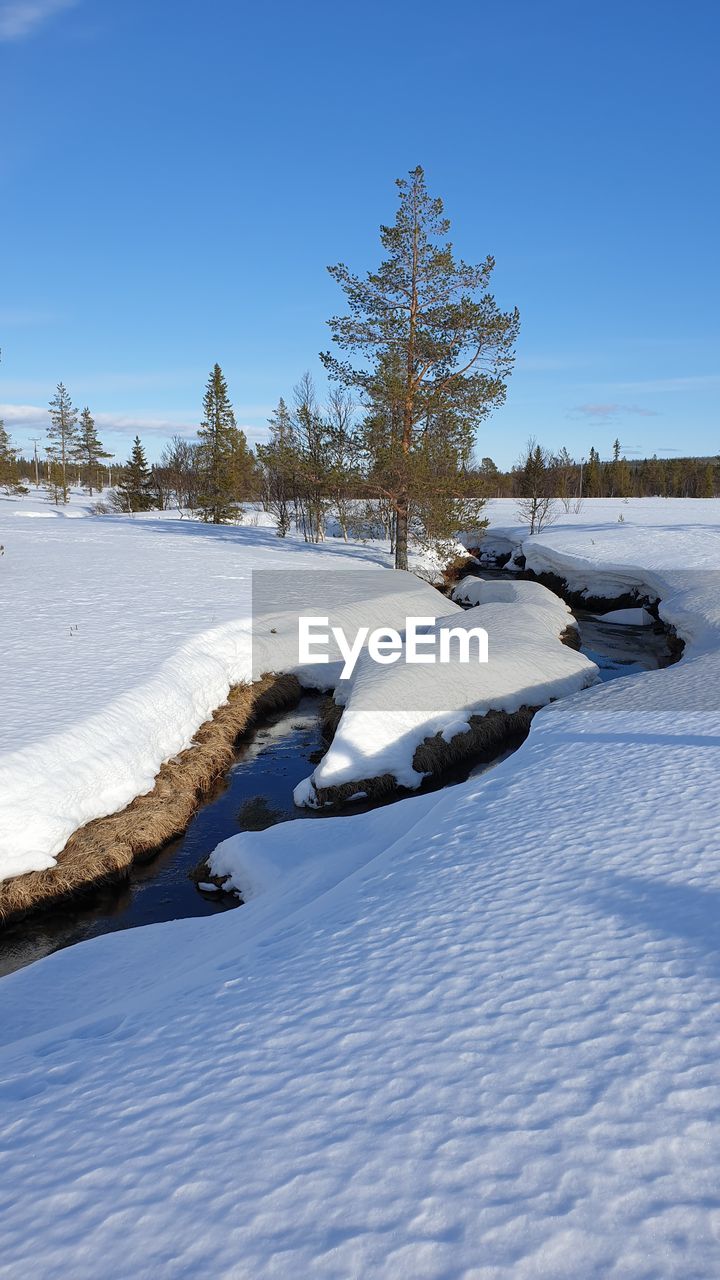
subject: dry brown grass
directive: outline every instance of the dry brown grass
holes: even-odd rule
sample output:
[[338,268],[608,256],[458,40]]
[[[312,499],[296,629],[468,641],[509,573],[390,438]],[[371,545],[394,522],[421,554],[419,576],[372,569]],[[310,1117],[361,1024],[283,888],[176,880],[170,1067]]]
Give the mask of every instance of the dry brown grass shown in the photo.
[[323,699],[320,709],[320,719],[321,731],[324,742],[330,744],[333,739],[344,710],[343,706],[336,703],[332,697],[329,696]]
[[[423,741],[415,750],[412,766],[419,772],[437,777],[472,755],[489,761],[511,742],[519,742],[527,735],[536,707],[522,707],[513,714],[494,710],[483,716],[473,716],[469,720],[470,729],[446,742],[440,733]],[[373,778],[364,779],[333,787],[316,789],[319,802],[323,805],[339,806],[347,802],[359,792],[364,792],[371,801],[376,801],[399,789],[393,774],[384,774]]]
[[446,563],[442,571],[442,585],[439,589],[449,595],[457,584],[468,572],[472,572],[478,568],[475,558],[470,551],[463,555],[456,555]]
[[531,721],[538,708],[524,706],[512,713],[493,710],[482,716],[473,716],[468,719],[469,730],[455,736],[447,743],[440,733],[427,739],[417,748],[413,760],[413,767],[420,772],[438,775],[471,756],[490,759],[500,751],[509,741],[524,738],[528,733]]
[[577,625],[573,624],[569,624],[561,633],[559,637],[562,644],[579,652],[581,648],[581,637]]
[[104,883],[126,879],[134,862],[146,859],[184,831],[204,796],[232,762],[237,741],[259,717],[298,701],[301,695],[300,683],[292,675],[267,675],[254,684],[233,686],[226,702],[198,729],[191,746],[161,766],[152,791],[133,800],[123,811],[95,820],[76,831],[60,854],[56,866],[0,882],[0,925]]

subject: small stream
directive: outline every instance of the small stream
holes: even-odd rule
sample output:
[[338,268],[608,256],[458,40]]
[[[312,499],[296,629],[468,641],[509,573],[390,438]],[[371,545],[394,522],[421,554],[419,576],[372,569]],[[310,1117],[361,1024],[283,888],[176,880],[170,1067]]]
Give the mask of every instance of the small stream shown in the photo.
[[[258,830],[292,819],[323,821],[324,811],[295,808],[292,797],[295,785],[310,773],[324,747],[320,726],[320,696],[308,694],[292,709],[274,713],[248,735],[238,749],[235,762],[207,798],[182,837],[168,844],[150,861],[134,865],[129,881],[90,892],[77,900],[30,917],[0,931],[0,976],[8,974],[50,953],[101,934],[172,919],[207,915],[237,907],[237,900],[227,895],[202,893],[190,878],[191,871],[223,840],[241,831]],[[603,681],[667,665],[669,651],[666,638],[659,628],[604,624],[582,609],[573,609],[581,631],[582,651],[599,665]],[[456,784],[492,767],[515,749],[519,742],[492,759],[471,757],[441,778],[427,782],[426,791]],[[344,812],[353,814],[377,805],[350,805]],[[507,573],[482,570],[482,577],[509,577]],[[394,803],[402,796],[396,793],[383,802]]]

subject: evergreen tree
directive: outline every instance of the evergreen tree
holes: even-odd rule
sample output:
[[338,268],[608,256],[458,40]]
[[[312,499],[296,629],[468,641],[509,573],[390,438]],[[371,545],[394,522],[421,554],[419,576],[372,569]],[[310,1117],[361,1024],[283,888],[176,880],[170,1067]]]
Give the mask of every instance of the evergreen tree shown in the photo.
[[588,462],[585,473],[585,481],[584,490],[586,495],[590,497],[595,497],[602,496],[602,474],[599,455],[596,449],[591,445]]
[[122,479],[118,485],[117,493],[122,510],[130,513],[146,511],[153,507],[152,479],[140,438],[136,435],[131,455],[126,465]]
[[48,499],[58,505],[63,500],[63,493],[62,472],[60,464],[58,462],[48,458],[47,463],[47,473],[44,486],[48,495]]
[[55,464],[56,471],[53,483],[54,499],[57,503],[61,495],[63,504],[68,502],[69,488],[67,476],[67,465],[77,457],[77,409],[73,407],[70,396],[63,384],[59,383],[49,409],[51,424],[46,431],[50,442],[46,451],[51,464]]
[[647,460],[645,464],[646,470],[646,483],[648,492],[650,496],[663,496],[666,490],[665,466],[663,461],[658,459],[654,454],[651,459]]
[[93,469],[101,460],[113,456],[105,450],[97,434],[95,421],[90,412],[89,408],[85,406],[80,415],[77,431],[77,440],[75,456],[87,468],[86,479],[89,495],[93,495]]
[[626,459],[621,456],[621,444],[617,437],[613,444],[613,458],[609,468],[610,490],[610,496],[619,497],[627,497],[630,489],[630,476],[629,469]]
[[502,490],[502,475],[493,459],[488,456],[481,458],[480,470],[483,492],[486,497],[496,497],[501,496]]
[[[229,483],[230,493],[239,504],[254,494],[257,488],[256,467],[256,459],[247,442],[247,438],[243,430],[235,426],[229,433],[230,446],[228,464]],[[233,511],[233,519],[241,519],[242,511],[241,506]]]
[[614,472],[614,493],[616,497],[626,497],[630,495],[631,491],[631,477],[629,465],[625,457],[622,457],[613,464]]
[[20,495],[27,492],[27,487],[21,483],[17,460],[18,450],[12,445],[10,436],[5,427],[4,421],[0,418],[0,487],[9,495]]
[[[351,314],[329,320],[332,336],[340,349],[369,360],[371,367],[360,369],[325,352],[321,357],[330,375],[349,387],[358,388],[371,403],[370,437],[380,446],[372,461],[379,495],[392,501],[396,530],[395,567],[407,569],[408,533],[413,498],[423,501],[430,493],[432,467],[442,453],[443,463],[432,491],[434,513],[439,516],[444,500],[449,511],[457,491],[458,479],[469,459],[477,423],[505,399],[505,381],[511,371],[519,320],[518,312],[501,313],[488,289],[494,265],[492,256],[476,267],[455,259],[447,235],[450,223],[444,218],[442,201],[428,196],[422,167],[414,169],[407,180],[398,180],[400,204],[394,225],[381,227],[380,239],[387,256],[378,269],[361,280],[342,263],[328,269],[346,294]],[[440,523],[453,524],[450,515]]]
[[219,524],[238,517],[238,466],[242,457],[248,458],[247,444],[243,433],[238,430],[228,392],[227,384],[220,366],[216,362],[209,377],[203,401],[203,420],[198,433],[197,461],[200,474],[200,488],[198,496],[198,507],[204,521]]
[[268,444],[258,446],[257,453],[262,479],[263,506],[276,518],[276,531],[279,537],[285,537],[291,526],[293,512],[296,502],[298,461],[290,413],[282,397],[269,421],[270,440]]
[[532,438],[528,442],[523,456],[518,464],[517,471],[520,498],[518,508],[521,517],[528,522],[531,535],[540,532],[543,527],[554,519],[553,489],[554,485],[553,459],[546,450]]

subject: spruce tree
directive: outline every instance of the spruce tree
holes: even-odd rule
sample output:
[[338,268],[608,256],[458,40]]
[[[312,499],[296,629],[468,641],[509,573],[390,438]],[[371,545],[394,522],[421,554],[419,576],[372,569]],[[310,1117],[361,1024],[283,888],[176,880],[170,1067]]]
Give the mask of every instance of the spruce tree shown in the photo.
[[223,523],[238,516],[237,472],[244,445],[246,452],[247,446],[244,434],[238,430],[228,392],[227,384],[220,366],[216,362],[209,377],[203,401],[203,420],[198,432],[199,439],[197,457],[200,479],[198,505],[203,521],[215,524]]
[[50,442],[46,451],[51,464],[55,469],[55,479],[52,484],[56,503],[61,495],[63,504],[68,502],[69,488],[67,476],[67,465],[77,457],[77,409],[73,407],[69,393],[62,382],[57,385],[56,394],[50,402],[49,410],[51,423],[47,430],[47,435]]
[[146,511],[153,507],[152,481],[145,454],[140,439],[137,435],[134,440],[131,456],[125,467],[123,478],[118,485],[118,495],[122,509],[130,513]]
[[[505,382],[512,369],[514,345],[519,327],[518,311],[500,312],[488,288],[494,265],[492,256],[476,267],[456,259],[446,238],[450,224],[443,214],[442,200],[429,197],[422,168],[417,166],[406,180],[398,180],[400,203],[394,225],[381,227],[380,239],[387,256],[376,271],[361,279],[341,263],[328,269],[346,294],[350,314],[329,320],[332,337],[340,349],[370,361],[370,368],[359,368],[326,352],[321,358],[331,376],[376,402],[386,402],[386,430],[375,466],[380,496],[390,497],[395,513],[396,537],[395,567],[406,569],[409,519],[415,490],[424,498],[431,492],[433,465],[441,453],[444,466],[432,493],[436,516],[440,513],[442,492],[449,506],[470,453],[478,422],[505,399]],[[375,412],[374,430],[377,441],[378,417]],[[443,523],[452,524],[452,514]]]
[[585,474],[585,492],[587,496],[592,497],[602,496],[602,474],[599,455],[593,446],[591,446]]
[[86,405],[80,415],[77,431],[77,442],[75,456],[87,469],[87,484],[88,492],[92,496],[93,492],[92,475],[93,469],[101,460],[113,456],[105,450],[97,434],[95,422],[89,409]]

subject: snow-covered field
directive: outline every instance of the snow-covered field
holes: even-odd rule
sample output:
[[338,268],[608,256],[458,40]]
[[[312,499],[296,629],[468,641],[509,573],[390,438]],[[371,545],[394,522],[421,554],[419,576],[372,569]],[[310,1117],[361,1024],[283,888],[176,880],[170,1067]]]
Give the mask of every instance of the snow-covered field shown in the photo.
[[[111,935],[62,952],[0,982],[0,1186],[0,1272],[13,1277],[374,1277],[588,1280],[715,1280],[720,1273],[720,1114],[718,755],[720,747],[720,502],[598,502],[523,545],[530,566],[568,576],[575,587],[648,588],[688,644],[680,664],[579,692],[539,713],[523,748],[481,778],[367,814],[290,825],[241,837],[227,853],[229,872],[255,896],[238,912]],[[31,636],[11,617],[27,658],[14,723],[32,745],[43,718],[33,660],[49,680],[74,671],[72,654],[49,657],[46,640],[73,625],[67,565],[88,627],[94,601],[102,620],[95,649],[120,647],[124,674],[112,694],[146,687],[182,645],[236,620],[213,576],[244,572],[207,532],[84,520],[64,543],[60,520],[27,523],[44,530],[34,552],[49,557],[31,594],[46,621]],[[162,574],[187,553],[194,580],[178,604],[194,618],[150,658],[135,651],[113,536]],[[147,623],[172,622],[173,584],[162,581],[136,594]],[[97,604],[97,573],[83,583],[77,538],[89,538],[111,565],[106,596]],[[510,546],[519,540],[511,504],[497,503],[489,514]],[[55,726],[73,731],[72,707],[50,691]],[[104,685],[88,663],[89,708],[103,709]],[[332,545],[311,554],[371,560],[376,553]],[[17,552],[3,516],[4,576]]]

